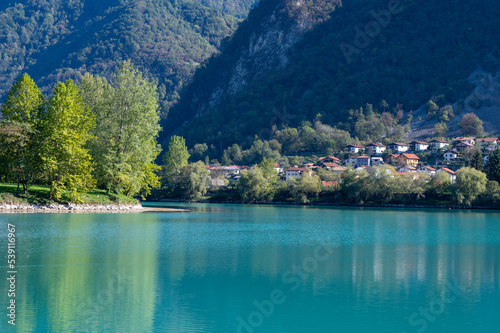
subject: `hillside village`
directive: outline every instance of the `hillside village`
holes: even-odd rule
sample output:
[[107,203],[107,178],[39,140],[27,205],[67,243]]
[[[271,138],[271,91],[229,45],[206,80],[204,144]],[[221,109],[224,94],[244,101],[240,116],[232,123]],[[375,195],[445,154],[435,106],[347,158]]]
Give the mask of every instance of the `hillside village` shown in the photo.
[[[370,143],[365,145],[351,144],[346,146],[342,155],[347,153],[347,157],[341,158],[334,156],[319,157],[315,160],[310,159],[302,164],[284,168],[276,162],[275,169],[281,181],[289,182],[290,180],[299,178],[304,173],[311,175],[319,170],[324,170],[339,175],[346,171],[348,166],[358,171],[366,170],[369,174],[374,166],[389,165],[394,166],[399,174],[413,173],[415,179],[421,173],[425,173],[431,176],[442,171],[449,175],[450,182],[454,183],[456,179],[456,171],[463,167],[469,166],[472,154],[479,152],[482,159],[482,165],[487,165],[489,154],[500,147],[498,138],[457,137],[451,140],[435,139],[428,142],[424,141],[413,141],[408,143],[396,142],[385,145],[378,143]],[[206,169],[210,172],[211,187],[215,188],[233,184],[241,178],[241,171],[253,169],[249,166],[231,165],[226,166],[220,165],[205,165]],[[326,187],[339,185],[337,181],[327,181],[323,180],[322,184]]]

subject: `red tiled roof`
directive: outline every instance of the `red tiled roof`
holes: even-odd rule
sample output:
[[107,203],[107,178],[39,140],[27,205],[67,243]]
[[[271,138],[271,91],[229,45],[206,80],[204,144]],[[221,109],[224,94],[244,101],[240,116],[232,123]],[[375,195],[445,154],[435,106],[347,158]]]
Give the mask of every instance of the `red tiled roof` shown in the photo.
[[338,183],[335,181],[322,181],[322,185],[325,187],[332,186],[337,186]]
[[419,160],[420,159],[417,155],[413,154],[403,153],[400,156],[406,157],[408,159],[417,159]]
[[337,163],[324,162],[323,164],[322,162],[323,166],[328,167],[336,167],[340,165]]
[[429,166],[423,166],[421,168],[427,169],[427,170],[431,171],[435,171],[437,170]]
[[480,142],[493,142],[498,141],[498,138],[485,138],[481,139],[477,139],[478,144]]
[[429,143],[422,141],[415,141],[411,142],[412,144],[415,143],[427,145],[429,145]]
[[441,170],[443,170],[449,173],[450,174],[455,174],[455,172],[450,169],[446,168],[442,168]]
[[328,157],[323,157],[318,160],[321,161],[328,158],[335,160],[338,160],[339,162],[340,159],[336,157],[332,156],[326,156]]
[[287,172],[290,171],[308,172],[310,170],[306,168],[290,167],[292,168],[290,168],[286,170]]
[[355,157],[358,159],[370,159],[370,157],[363,155],[361,156]]
[[362,148],[366,148],[364,146],[360,145],[348,145],[347,147]]
[[367,147],[370,146],[382,147],[386,147],[385,145],[376,143],[370,143],[372,144],[368,144]]
[[390,146],[392,145],[403,146],[409,146],[407,144],[401,143],[391,143]]

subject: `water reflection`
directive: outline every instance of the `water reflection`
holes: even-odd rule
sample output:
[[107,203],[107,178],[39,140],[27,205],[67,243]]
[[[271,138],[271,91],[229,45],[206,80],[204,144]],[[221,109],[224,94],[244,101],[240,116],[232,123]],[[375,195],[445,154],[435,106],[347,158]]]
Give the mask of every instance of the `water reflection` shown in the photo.
[[[238,316],[244,318],[255,309],[254,300],[265,301],[274,289],[282,290],[287,299],[255,332],[359,332],[416,331],[407,318],[419,308],[449,292],[449,282],[459,287],[461,295],[429,328],[429,332],[448,331],[467,332],[480,326],[485,333],[500,328],[500,233],[499,214],[486,212],[445,212],[326,209],[199,205],[189,213],[159,213],[112,215],[71,214],[35,215],[0,215],[1,228],[8,222],[17,224],[20,251],[18,311],[23,316],[17,327],[19,332],[236,332]],[[318,248],[326,245],[331,249],[326,259],[310,266]],[[0,246],[5,249],[5,240],[1,239]]]

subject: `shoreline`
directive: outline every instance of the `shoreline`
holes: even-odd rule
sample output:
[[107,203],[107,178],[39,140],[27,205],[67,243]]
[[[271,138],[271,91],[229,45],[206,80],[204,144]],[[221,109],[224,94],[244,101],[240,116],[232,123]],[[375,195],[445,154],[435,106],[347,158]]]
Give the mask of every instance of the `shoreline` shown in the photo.
[[263,202],[253,202],[231,201],[220,201],[200,200],[196,201],[192,200],[174,199],[160,199],[158,200],[147,200],[151,202],[171,202],[194,203],[225,204],[256,205],[267,205],[290,206],[308,206],[331,207],[343,207],[388,208],[417,209],[429,209],[452,210],[500,210],[500,206],[465,206],[453,204],[447,205],[436,205],[414,204],[391,204],[359,203],[329,202],[311,203],[283,202],[284,201],[276,202],[271,201]]
[[16,204],[0,203],[0,214],[5,213],[136,213],[159,212],[186,212],[189,210],[157,207],[144,207],[140,204],[94,204],[96,205],[88,204],[51,204],[47,205],[25,204]]

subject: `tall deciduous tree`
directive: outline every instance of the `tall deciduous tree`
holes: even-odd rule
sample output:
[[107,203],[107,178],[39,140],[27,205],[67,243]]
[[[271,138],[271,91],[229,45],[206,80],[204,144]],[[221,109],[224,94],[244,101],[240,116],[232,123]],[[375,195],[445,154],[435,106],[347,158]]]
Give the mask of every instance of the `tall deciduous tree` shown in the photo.
[[168,150],[164,156],[164,163],[167,174],[177,174],[181,167],[187,165],[190,155],[188,151],[185,143],[185,139],[179,136],[172,136],[169,142]]
[[29,183],[35,174],[39,165],[37,143],[35,139],[37,133],[37,129],[39,118],[45,104],[44,97],[35,83],[28,74],[25,74],[16,81],[1,107],[2,119],[0,132],[2,136],[1,141],[7,162],[12,170],[16,173],[17,183],[17,195],[19,195],[19,188],[21,182],[26,195]]
[[487,179],[486,174],[478,170],[472,168],[466,167],[458,170],[456,174],[457,198],[458,203],[461,204],[471,205],[476,199],[480,195],[484,193],[486,189]]
[[85,105],[77,87],[71,79],[65,83],[58,83],[53,92],[53,97],[49,99],[47,111],[42,117],[42,136],[44,140],[42,148],[42,160],[50,182],[50,198],[58,200],[65,199],[75,202],[80,201],[80,194],[84,193],[95,186],[95,182],[92,176],[93,166],[91,155],[85,146],[92,138],[91,131],[95,125],[95,116]]
[[434,130],[435,136],[443,138],[447,136],[448,128],[445,122],[439,122],[441,123],[438,123],[434,126]]
[[161,150],[156,141],[160,130],[158,109],[159,109],[157,88],[153,82],[144,77],[142,73],[129,62],[124,62],[119,68],[109,84],[105,79],[88,75],[83,76],[80,86],[85,103],[96,113],[97,125],[93,133],[97,139],[91,146],[91,153],[96,163],[96,176],[99,181],[99,186],[117,193],[125,193],[129,196],[143,191],[147,195],[151,187],[159,185],[159,178],[157,174],[160,168],[154,162]]

